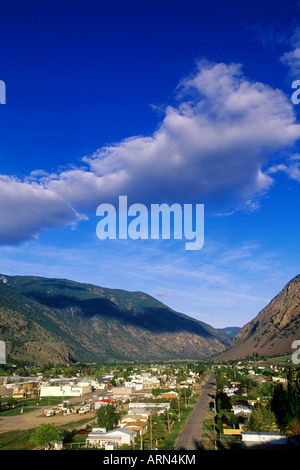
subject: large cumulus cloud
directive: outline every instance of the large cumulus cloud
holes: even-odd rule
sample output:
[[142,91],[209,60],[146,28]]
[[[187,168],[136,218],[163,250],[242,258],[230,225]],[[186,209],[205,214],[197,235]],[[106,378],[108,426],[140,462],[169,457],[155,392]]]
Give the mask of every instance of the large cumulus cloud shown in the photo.
[[124,194],[139,202],[160,202],[175,201],[217,203],[221,201],[242,203],[269,187],[273,181],[264,169],[268,164],[272,154],[294,144],[300,135],[300,126],[296,124],[292,106],[280,90],[275,90],[261,83],[253,83],[243,77],[240,65],[212,64],[200,62],[196,73],[182,82],[178,88],[178,106],[168,106],[165,110],[165,116],[157,131],[150,137],[138,136],[127,139],[117,144],[100,149],[92,155],[83,158],[86,168],[64,171],[57,178],[47,181],[47,187],[81,209],[94,209],[96,204]]

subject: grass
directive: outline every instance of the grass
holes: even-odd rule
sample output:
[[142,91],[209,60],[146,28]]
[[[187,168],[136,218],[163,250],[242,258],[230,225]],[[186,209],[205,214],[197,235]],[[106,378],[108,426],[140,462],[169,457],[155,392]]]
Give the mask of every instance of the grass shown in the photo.
[[30,436],[34,429],[23,431],[15,431],[3,433],[0,434],[0,450],[31,450],[37,446],[34,444],[29,442]]

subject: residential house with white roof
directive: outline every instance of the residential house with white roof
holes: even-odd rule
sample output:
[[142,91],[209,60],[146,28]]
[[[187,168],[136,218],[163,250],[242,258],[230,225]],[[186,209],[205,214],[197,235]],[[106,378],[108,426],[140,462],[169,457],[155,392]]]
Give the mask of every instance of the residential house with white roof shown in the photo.
[[92,432],[87,435],[86,444],[87,447],[97,447],[102,448],[108,445],[112,445],[115,449],[123,445],[127,445],[131,446],[134,444],[134,440],[137,434],[134,430],[123,427],[124,428],[119,428],[106,432]]

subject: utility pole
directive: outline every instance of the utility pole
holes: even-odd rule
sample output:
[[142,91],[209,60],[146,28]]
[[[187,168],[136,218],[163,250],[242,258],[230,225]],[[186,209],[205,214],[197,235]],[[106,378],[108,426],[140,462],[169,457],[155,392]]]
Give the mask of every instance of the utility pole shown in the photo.
[[152,450],[152,414],[150,411],[150,450]]
[[216,419],[216,401],[214,396],[214,450],[217,450],[216,435],[215,421]]

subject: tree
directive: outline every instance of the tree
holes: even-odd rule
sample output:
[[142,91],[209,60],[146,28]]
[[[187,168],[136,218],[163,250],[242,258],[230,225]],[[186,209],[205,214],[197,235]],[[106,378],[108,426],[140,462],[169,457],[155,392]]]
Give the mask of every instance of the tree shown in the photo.
[[15,407],[17,404],[18,403],[16,399],[12,397],[9,397],[8,401],[7,402],[8,406],[11,408]]
[[271,406],[276,416],[278,424],[282,430],[286,429],[290,421],[295,418],[300,418],[300,389],[298,373],[295,377],[294,375],[294,371],[290,369],[288,372],[287,377],[288,382],[287,385],[287,389],[283,388],[282,384],[278,384],[275,386],[273,396],[271,402]]
[[291,419],[287,427],[287,432],[292,436],[300,443],[300,418],[296,417]]
[[253,409],[249,417],[247,425],[247,430],[254,432],[270,432],[272,429],[275,422],[275,414],[267,407],[260,405]]
[[215,375],[216,382],[217,392],[222,392],[222,391],[225,386],[227,382],[227,380],[224,374],[224,370],[222,369],[221,369],[217,371]]
[[216,407],[218,412],[220,412],[222,410],[227,410],[231,411],[232,408],[231,401],[228,395],[224,392],[218,392],[216,395]]
[[115,406],[110,404],[106,404],[108,405],[102,406],[98,409],[96,415],[97,413],[98,426],[106,428],[106,432],[112,429],[117,423],[120,417],[120,413],[117,412]]
[[181,372],[178,373],[176,377],[176,383],[179,384],[182,382],[184,382],[187,378],[186,374],[185,373],[181,371]]
[[280,383],[275,386],[272,399],[271,400],[271,408],[274,413],[275,413],[279,427],[282,429],[284,429],[286,425],[286,418],[288,407],[289,407],[287,398],[287,394],[283,387],[284,386]]
[[[145,438],[150,440],[154,440],[156,444],[156,446],[158,445],[158,441],[165,438],[166,437],[168,433],[166,424],[163,419],[157,414],[153,414],[148,420],[148,424],[147,431],[145,435]],[[150,445],[152,444],[150,441]]]
[[54,442],[61,440],[62,435],[56,425],[50,424],[42,424],[31,434],[30,438],[30,442],[34,443],[38,446],[43,447],[49,450],[54,447]]

